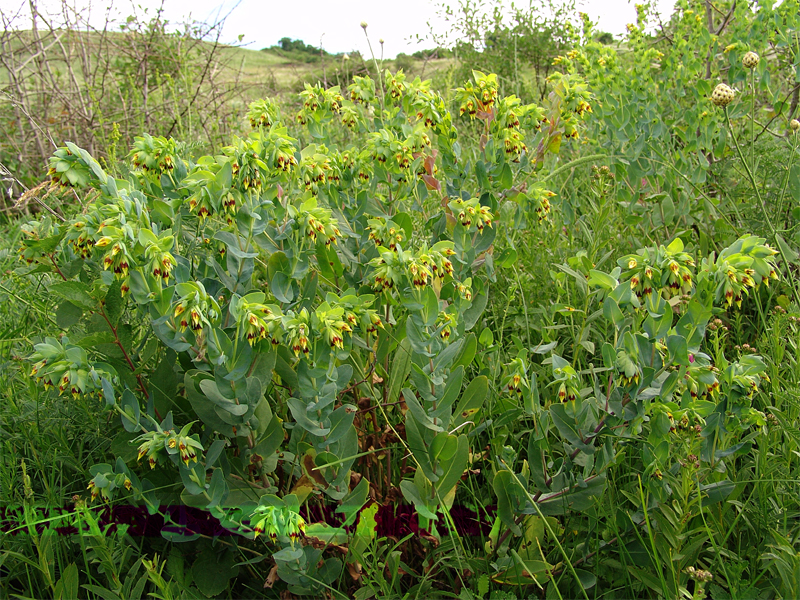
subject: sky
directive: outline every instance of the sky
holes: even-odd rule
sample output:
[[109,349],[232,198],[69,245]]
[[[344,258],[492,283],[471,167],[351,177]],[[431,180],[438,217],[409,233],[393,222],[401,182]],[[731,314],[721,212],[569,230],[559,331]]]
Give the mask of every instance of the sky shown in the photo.
[[[306,44],[323,47],[327,51],[334,53],[357,50],[367,57],[369,52],[364,32],[359,25],[363,21],[369,25],[367,30],[376,54],[380,54],[380,39],[384,40],[383,50],[385,58],[391,58],[400,52],[409,53],[436,46],[428,37],[429,23],[438,31],[444,31],[447,25],[437,13],[447,0],[164,0],[164,15],[170,22],[179,22],[189,17],[209,22],[227,14],[221,38],[222,43],[237,43],[253,49],[259,49],[276,44],[283,37],[303,40]],[[578,0],[579,9],[589,14],[599,30],[622,35],[627,23],[635,21],[634,0]],[[89,15],[94,26],[101,26],[105,18],[104,8],[111,3],[107,0],[63,0],[83,15]],[[119,19],[124,20],[134,4],[141,15],[145,9],[150,16],[162,4],[161,0],[114,0],[113,13]],[[20,11],[20,27],[29,28],[28,0],[0,0],[0,11],[6,13]],[[55,12],[61,4],[61,0],[37,0],[41,11]],[[666,20],[672,11],[674,0],[655,0],[659,10]],[[454,9],[464,0],[448,0]],[[517,6],[525,5],[526,0],[517,0]]]

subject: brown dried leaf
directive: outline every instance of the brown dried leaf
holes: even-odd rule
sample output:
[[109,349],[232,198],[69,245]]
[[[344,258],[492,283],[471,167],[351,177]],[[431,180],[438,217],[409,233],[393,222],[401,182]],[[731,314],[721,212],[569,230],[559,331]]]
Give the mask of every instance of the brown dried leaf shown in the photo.
[[353,563],[347,563],[347,568],[350,575],[354,581],[358,581],[362,575],[362,566],[357,561]]
[[274,584],[278,578],[278,567],[276,563],[271,569],[269,573],[267,578],[264,583],[264,588],[272,588]]
[[308,476],[317,484],[324,489],[328,487],[328,484],[321,472],[317,470],[313,455],[308,454],[304,455],[302,460],[304,469]]

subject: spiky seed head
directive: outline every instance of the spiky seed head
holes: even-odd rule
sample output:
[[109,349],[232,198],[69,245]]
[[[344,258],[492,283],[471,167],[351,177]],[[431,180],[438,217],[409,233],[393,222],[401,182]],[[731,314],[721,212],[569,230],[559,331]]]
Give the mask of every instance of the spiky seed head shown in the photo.
[[735,97],[735,93],[733,89],[724,83],[720,83],[714,89],[711,96],[711,100],[714,105],[718,107],[724,107],[731,103]]

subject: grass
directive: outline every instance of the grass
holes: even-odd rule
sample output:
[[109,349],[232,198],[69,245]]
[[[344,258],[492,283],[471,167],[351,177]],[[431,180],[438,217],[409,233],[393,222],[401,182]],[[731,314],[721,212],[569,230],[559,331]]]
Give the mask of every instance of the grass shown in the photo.
[[[216,47],[221,70],[219,82],[226,84],[236,84],[247,90],[247,97],[252,100],[267,94],[274,96],[294,92],[302,88],[302,83],[320,80],[327,76],[329,82],[334,82],[339,77],[344,84],[344,74],[372,68],[371,60],[362,63],[356,54],[349,65],[344,63],[343,55],[329,55],[312,63],[295,59],[288,53],[271,49],[258,50],[221,44]],[[73,67],[78,67],[81,57],[76,50],[81,47],[87,47],[91,67],[96,65],[95,53],[106,47],[124,57],[128,34],[114,31],[104,32],[69,31],[59,32],[61,41],[73,57]],[[412,76],[423,75],[428,78],[440,75],[455,64],[454,59],[447,58],[425,61],[407,56],[404,63],[406,72]],[[26,61],[32,54],[27,51],[34,39],[31,31],[13,31],[4,33],[10,39],[6,52],[21,52],[19,60]],[[67,71],[67,63],[59,57],[62,53],[50,51],[47,57],[56,71],[63,74]],[[55,40],[55,33],[45,31],[40,34],[41,44],[48,48]],[[6,69],[0,69],[0,89],[9,84],[9,74]],[[200,41],[199,46],[203,53],[209,53],[215,44],[208,41]],[[398,69],[396,60],[387,59],[382,62],[383,68]],[[80,69],[75,68],[78,81],[82,80]]]
[[[670,469],[654,471],[659,440],[648,435],[657,415],[648,413],[641,432],[631,431],[618,440],[608,431],[609,446],[598,444],[595,455],[574,454],[547,419],[508,418],[518,407],[506,397],[492,395],[487,412],[492,418],[478,436],[487,459],[476,457],[455,501],[487,513],[497,502],[490,479],[498,457],[509,461],[527,480],[538,444],[550,454],[545,468],[556,471],[565,465],[591,474],[594,461],[607,460],[604,495],[588,509],[545,520],[536,514],[518,515],[525,535],[518,537],[497,531],[468,540],[444,537],[371,540],[357,577],[345,571],[332,585],[344,595],[371,588],[385,595],[511,598],[774,598],[800,597],[800,401],[800,308],[790,303],[786,280],[750,293],[740,310],[720,311],[702,346],[717,366],[756,352],[765,358],[768,376],[751,402],[757,424],[742,432],[722,431],[725,444],[713,448],[700,465],[705,437],[682,429],[668,439]],[[118,419],[111,424],[99,400],[48,395],[31,377],[24,359],[42,331],[56,332],[55,305],[41,276],[22,277],[14,273],[21,223],[9,219],[0,232],[0,507],[22,507],[19,536],[0,534],[0,597],[68,597],[78,583],[76,568],[83,573],[80,593],[98,597],[198,597],[207,556],[224,555],[240,574],[222,595],[270,595],[270,561],[246,563],[255,551],[227,538],[180,544],[163,539],[134,539],[123,532],[100,531],[93,513],[84,508],[86,474],[91,465],[110,461],[122,448],[113,446]],[[680,215],[670,227],[635,217],[618,198],[622,180],[602,189],[586,163],[550,181],[557,193],[556,227],[517,231],[496,243],[495,258],[512,246],[517,254],[512,266],[497,272],[488,307],[474,333],[481,338],[476,373],[488,373],[496,384],[509,353],[553,343],[552,352],[566,358],[582,375],[583,395],[602,397],[604,341],[615,341],[616,329],[603,319],[604,303],[585,289],[590,268],[609,273],[617,259],[655,240],[666,243],[676,234],[692,238],[690,215]],[[243,91],[231,105],[241,113],[247,100],[266,95],[277,96],[288,113],[296,101],[291,95],[305,81],[334,80],[353,67],[338,56],[310,64],[270,51],[220,47],[221,82]],[[733,196],[740,227],[766,232],[767,210],[791,223],[779,186],[787,152],[771,141],[758,147],[768,204],[754,203],[754,193],[735,159],[720,166],[713,184]],[[509,582],[499,575],[516,560],[555,565],[540,580],[545,589]],[[83,535],[59,536],[47,529],[41,509],[76,508]],[[529,366],[539,379],[544,413],[555,396],[550,355],[532,352]],[[410,63],[409,76],[425,71],[442,89],[458,63],[445,59]],[[735,235],[720,221],[710,250],[726,246]],[[461,129],[463,147],[478,147],[480,130]],[[709,583],[688,576],[694,568],[714,575]],[[524,66],[517,77],[531,81],[535,74]],[[472,164],[463,177],[472,184]]]

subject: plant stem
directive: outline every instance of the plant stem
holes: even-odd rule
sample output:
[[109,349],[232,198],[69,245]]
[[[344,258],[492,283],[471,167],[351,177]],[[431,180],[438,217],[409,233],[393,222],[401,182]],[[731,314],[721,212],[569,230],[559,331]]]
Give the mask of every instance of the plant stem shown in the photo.
[[[741,148],[733,129],[727,106],[724,110],[726,121],[738,155],[745,169],[745,171],[756,195],[766,222],[771,232],[778,251],[784,263],[787,273],[789,272],[789,262],[782,245],[778,240],[779,236],[770,218],[765,204],[751,167],[745,159]],[[789,277],[790,284],[796,303],[800,304],[800,293],[791,277]]]

